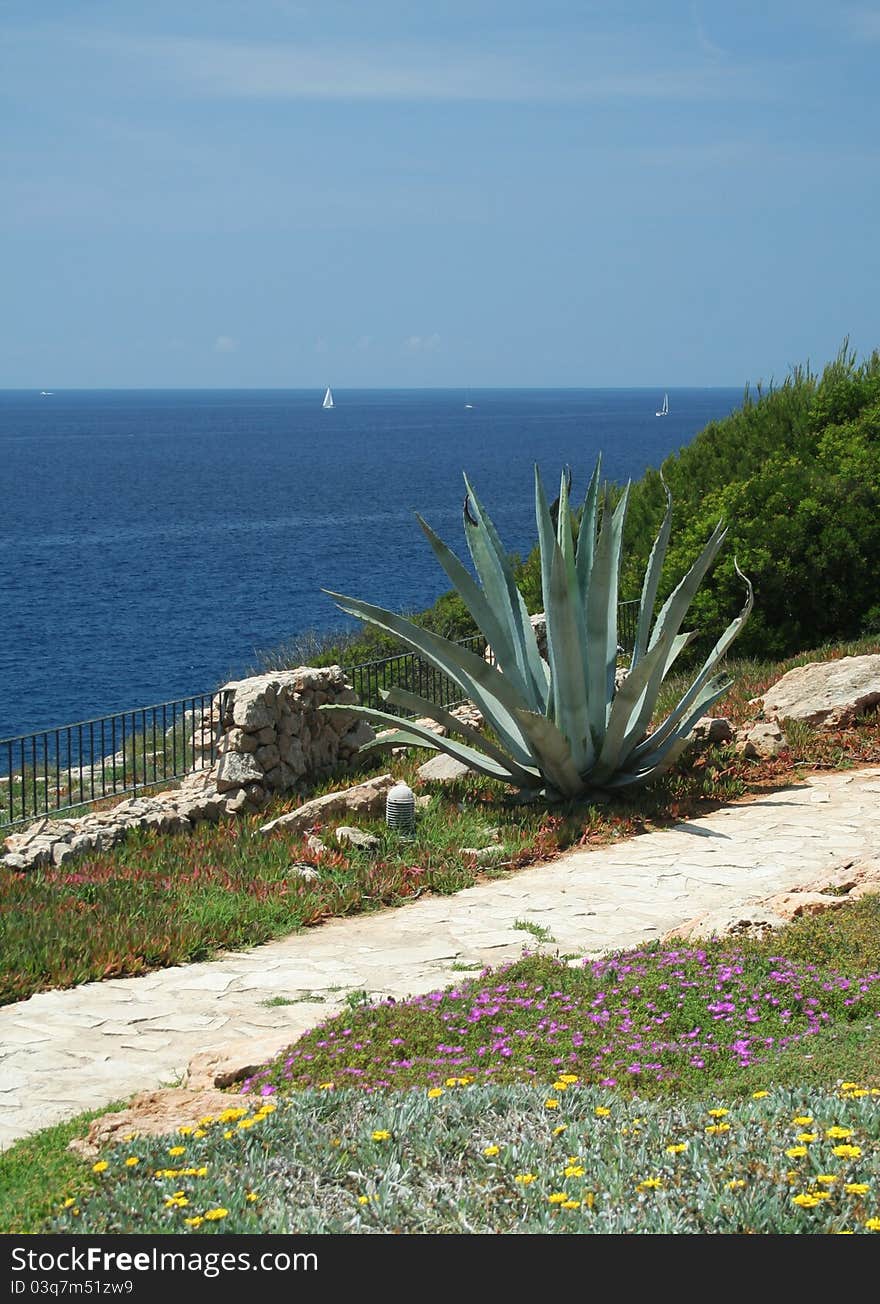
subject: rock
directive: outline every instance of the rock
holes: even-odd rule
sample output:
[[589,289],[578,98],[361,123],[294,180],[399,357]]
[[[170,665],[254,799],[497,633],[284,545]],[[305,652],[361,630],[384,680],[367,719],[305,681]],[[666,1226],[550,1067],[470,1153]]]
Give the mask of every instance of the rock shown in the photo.
[[308,848],[317,858],[327,851],[326,844],[317,835],[309,834],[306,838],[306,844]]
[[495,844],[481,848],[459,848],[459,855],[473,858],[478,866],[482,866],[495,864],[504,858],[504,847]]
[[56,866],[60,866],[66,861],[74,857],[75,853],[72,847],[66,843],[58,841],[52,846],[52,858],[53,862]]
[[339,826],[335,831],[335,836],[338,843],[343,846],[347,845],[359,850],[370,851],[375,850],[381,846],[381,840],[376,836],[368,832],[349,826]]
[[469,767],[462,762],[443,753],[439,753],[418,767],[417,774],[422,780],[444,783],[452,783],[471,773]]
[[788,892],[778,893],[765,898],[761,904],[787,921],[804,916],[815,915],[840,906],[849,899],[844,895],[834,895],[817,892],[795,890]]
[[762,937],[787,923],[786,919],[760,903],[753,903],[741,907],[725,908],[704,913],[670,930],[663,938],[663,942],[684,941],[707,941],[714,937],[739,936]]
[[737,749],[746,758],[771,758],[780,754],[788,745],[786,738],[778,724],[773,721],[756,723],[737,732]]
[[238,753],[230,752],[223,756],[218,765],[216,775],[217,792],[222,793],[241,788],[248,784],[262,781],[263,772],[254,756],[249,753]]
[[431,794],[425,793],[415,795],[415,806],[419,809],[423,809],[429,806],[433,799]]
[[760,705],[767,717],[780,720],[794,719],[830,730],[848,725],[860,713],[880,703],[880,654],[840,658],[829,662],[815,662],[789,671],[761,697],[754,699],[754,704]]
[[689,741],[700,748],[732,742],[735,736],[730,720],[724,717],[703,716],[696,723],[689,736]]
[[[227,1044],[218,1049],[201,1052],[191,1059],[184,1078],[184,1086],[191,1091],[199,1091],[228,1088],[250,1077],[290,1044],[291,1032],[280,1029],[261,1038],[249,1038]],[[239,1102],[233,1097],[225,1097],[228,1106]]]
[[386,795],[395,782],[389,772],[343,790],[326,794],[303,804],[298,809],[276,818],[261,826],[259,832],[266,833],[278,828],[285,828],[292,831],[301,831],[314,824],[326,822],[335,816],[349,812],[357,813],[368,817],[384,815]]
[[477,707],[472,702],[466,702],[450,709],[449,714],[477,731],[481,731],[485,725],[485,719]]
[[880,854],[860,862],[852,862],[825,873],[818,879],[807,885],[804,890],[822,893],[841,893],[842,899],[857,900],[864,896],[880,892]]
[[285,872],[285,877],[292,877],[301,879],[307,882],[313,882],[319,879],[319,875],[317,869],[307,862],[293,862]]
[[226,814],[233,815],[237,815],[243,813],[249,806],[249,798],[247,789],[242,788],[226,800],[224,809]]
[[190,1090],[176,1088],[143,1092],[135,1097],[124,1111],[105,1114],[91,1121],[86,1137],[73,1139],[67,1147],[86,1160],[93,1160],[105,1149],[120,1143],[132,1133],[141,1136],[154,1136],[167,1134],[182,1126],[197,1127],[201,1119],[210,1116],[215,1117],[226,1109],[240,1107],[245,1103],[241,1099],[213,1089]]
[[413,723],[434,734],[441,737],[446,737],[448,732],[445,726],[428,717],[421,717],[416,719]]

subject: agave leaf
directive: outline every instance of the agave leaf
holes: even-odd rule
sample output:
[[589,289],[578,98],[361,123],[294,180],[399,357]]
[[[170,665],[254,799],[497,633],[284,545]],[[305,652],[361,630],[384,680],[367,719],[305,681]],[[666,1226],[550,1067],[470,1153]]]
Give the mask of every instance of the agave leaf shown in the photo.
[[576,567],[582,603],[586,612],[588,604],[588,593],[591,580],[596,542],[596,528],[601,457],[600,453],[590,481],[581,515],[576,554]]
[[631,669],[635,669],[647,649],[657,592],[670,537],[672,521],[672,496],[661,473],[660,477],[666,496],[667,503],[664,518],[651,552],[645,574],[642,591],[637,629],[631,661]]
[[[652,718],[660,688],[669,668],[684,648],[696,637],[695,632],[690,631],[683,634],[677,634],[672,641],[671,649],[667,646],[666,656],[653,663],[653,667],[645,688],[630,718],[621,751],[622,763],[626,763],[625,759],[642,740]],[[660,636],[666,642],[668,633]]]
[[652,772],[667,753],[668,749],[681,739],[686,741],[697,720],[721,697],[728,691],[734,681],[729,675],[722,673],[705,683],[688,711],[681,719],[677,728],[661,739],[653,732],[632,753],[629,763],[624,767],[624,771],[637,773],[645,771]]
[[[508,769],[482,753],[456,740],[441,737],[425,727],[383,711],[361,706],[326,704],[318,708],[323,711],[345,710],[372,722],[395,726],[393,736],[372,740],[359,750],[364,751],[391,745],[409,745],[439,750],[461,761],[473,769],[487,776],[517,785]],[[541,780],[539,775],[530,786],[540,786]]]
[[[729,647],[741,631],[752,611],[754,598],[752,582],[742,573],[734,559],[735,572],[744,580],[747,587],[747,593],[744,605],[738,616],[732,620],[706,659],[700,671],[687,691],[673,710],[650,737],[658,742],[664,741],[679,724],[697,698],[718,663],[726,653]],[[637,747],[635,755],[640,754]]]
[[397,705],[433,720],[459,735],[476,750],[493,758],[506,768],[525,787],[538,777],[536,769],[527,770],[520,766],[502,749],[478,731],[439,705],[396,685],[381,692],[383,699],[393,705]]
[[557,791],[564,796],[576,796],[583,792],[585,785],[573,762],[568,741],[551,721],[544,716],[525,710],[519,710],[516,715],[524,730],[528,735],[541,771]]
[[[545,619],[550,601],[550,583],[553,552],[555,541],[551,516],[537,463],[534,468],[536,513],[542,581],[542,591]],[[550,685],[545,704],[545,714],[551,718],[555,713],[555,693],[552,670],[550,674]],[[550,632],[548,627],[547,637],[548,663],[552,660],[550,649]]]
[[603,519],[595,554],[589,589],[586,617],[588,669],[588,696],[592,737],[596,750],[600,751],[604,739],[614,687],[617,650],[617,601],[622,533],[628,501],[628,484],[613,514],[609,512],[607,490]]
[[571,474],[567,468],[562,473],[559,498],[559,505],[557,521],[557,542],[565,562],[567,581],[572,587],[576,587],[575,552],[570,505],[570,496]]
[[464,602],[474,621],[485,637],[503,673],[516,684],[528,701],[532,685],[523,680],[518,659],[507,622],[499,618],[485,594],[459,559],[436,534],[420,515],[416,514],[417,519],[442,567]]
[[701,582],[714,560],[727,532],[723,522],[719,522],[703,549],[700,555],[664,603],[655,623],[649,647],[655,642],[663,631],[667,631],[671,637],[677,633],[694,596]]
[[524,698],[503,674],[474,653],[430,631],[420,628],[405,618],[363,601],[325,590],[342,610],[358,617],[392,634],[403,644],[434,664],[462,689],[465,696],[473,700],[487,721],[519,762],[528,765],[532,759],[529,743],[512,712],[525,706]]
[[666,656],[668,636],[664,634],[636,668],[630,672],[615,695],[609,715],[608,725],[601,753],[590,776],[591,782],[601,784],[620,766],[625,754],[628,726],[635,711],[644,697],[646,689],[658,666],[662,668]]
[[574,768],[578,775],[585,773],[594,762],[595,752],[591,737],[590,722],[582,655],[584,621],[573,563],[569,568],[561,547],[554,541],[551,568],[549,601],[545,611],[548,635],[548,649],[554,693],[555,721],[562,734],[568,741]]
[[489,601],[499,617],[507,622],[522,681],[531,679],[532,691],[526,698],[532,708],[543,709],[546,692],[546,679],[535,636],[521,595],[516,585],[509,559],[492,522],[465,475],[466,493],[464,523],[466,538],[473,562]]

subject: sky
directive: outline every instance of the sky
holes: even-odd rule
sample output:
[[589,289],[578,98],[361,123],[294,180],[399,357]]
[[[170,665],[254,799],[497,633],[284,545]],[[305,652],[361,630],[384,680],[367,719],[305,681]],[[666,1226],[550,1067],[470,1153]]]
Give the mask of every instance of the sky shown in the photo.
[[880,5],[812,0],[433,0],[16,0],[0,0],[0,388],[136,387],[713,386],[780,379],[797,362],[822,366],[847,338],[860,355],[880,346],[880,146]]

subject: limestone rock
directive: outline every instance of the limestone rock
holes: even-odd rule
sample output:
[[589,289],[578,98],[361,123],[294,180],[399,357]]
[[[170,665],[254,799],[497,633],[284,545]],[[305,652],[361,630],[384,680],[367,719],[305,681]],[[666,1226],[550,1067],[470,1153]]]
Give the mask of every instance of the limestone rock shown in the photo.
[[72,1139],[68,1148],[88,1160],[93,1160],[105,1149],[120,1143],[131,1134],[146,1136],[163,1135],[174,1131],[181,1126],[197,1127],[203,1117],[216,1115],[227,1109],[244,1103],[235,1097],[213,1089],[191,1090],[175,1088],[143,1092],[137,1095],[123,1111],[103,1115],[91,1121],[86,1137]]
[[815,662],[789,671],[761,697],[754,700],[768,718],[801,720],[811,725],[834,729],[850,724],[856,715],[880,703],[880,654],[840,658],[829,662]]
[[306,839],[306,845],[313,855],[319,858],[327,850],[326,845],[321,838],[314,834],[309,834]]
[[664,942],[683,941],[707,941],[714,937],[740,936],[762,937],[774,930],[785,925],[786,919],[761,903],[754,903],[738,907],[730,907],[704,913],[676,927],[665,935]]
[[866,895],[880,892],[880,854],[863,861],[849,863],[837,867],[806,886],[805,890],[823,893],[839,893],[844,894],[842,899],[856,900]]
[[381,845],[380,839],[375,835],[351,826],[339,826],[335,831],[335,836],[338,843],[343,846],[350,846],[358,850],[371,851],[378,849]]
[[728,743],[734,739],[734,731],[729,719],[723,717],[703,716],[696,723],[689,736],[689,741],[700,748]]
[[496,844],[480,848],[459,848],[459,855],[473,858],[478,866],[492,865],[497,863],[504,858],[504,848]]
[[356,813],[369,817],[384,815],[386,795],[396,781],[389,772],[371,778],[363,783],[313,799],[293,811],[278,817],[261,826],[259,832],[266,833],[276,828],[285,828],[294,832],[304,830],[314,824],[326,822],[336,816],[347,813]]
[[217,768],[216,779],[217,791],[222,793],[241,788],[248,784],[262,781],[263,772],[254,756],[249,753],[241,753],[229,752],[222,757]]
[[[199,1091],[231,1087],[251,1076],[272,1059],[291,1042],[291,1033],[280,1029],[261,1038],[248,1038],[226,1044],[218,1049],[201,1052],[192,1058],[185,1074],[184,1085],[189,1091]],[[226,1097],[226,1108],[237,1103],[234,1098]]]
[[319,880],[319,875],[317,869],[312,865],[307,862],[293,862],[285,872],[285,877],[297,878],[307,882],[313,882]]
[[763,900],[762,904],[769,910],[788,921],[804,916],[815,915],[840,906],[848,900],[847,896],[805,891],[791,891],[771,895]]
[[746,758],[771,758],[777,756],[788,747],[787,739],[778,724],[774,721],[756,723],[738,732],[737,737],[737,748]]
[[417,774],[422,780],[444,783],[452,783],[462,778],[470,773],[469,767],[462,762],[443,753],[439,753],[418,767]]

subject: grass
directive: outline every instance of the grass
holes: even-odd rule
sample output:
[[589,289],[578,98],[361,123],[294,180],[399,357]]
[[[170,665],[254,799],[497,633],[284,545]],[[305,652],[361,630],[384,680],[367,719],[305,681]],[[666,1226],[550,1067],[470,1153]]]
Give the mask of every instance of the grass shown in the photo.
[[[320,828],[329,850],[317,860],[302,837],[281,829],[261,835],[258,825],[302,800],[289,798],[258,817],[200,826],[192,833],[173,835],[142,831],[131,834],[124,845],[65,865],[19,874],[0,868],[0,1004],[20,1000],[37,991],[209,958],[222,950],[252,946],[331,918],[397,905],[426,893],[452,894],[476,882],[502,876],[535,861],[546,860],[573,845],[592,846],[674,822],[813,769],[880,763],[880,731],[876,712],[846,730],[825,733],[802,727],[792,733],[793,748],[772,761],[743,760],[729,746],[711,749],[646,790],[603,803],[568,803],[546,808],[512,802],[509,788],[473,775],[438,794],[420,811],[416,839],[402,841],[377,821],[363,824],[382,840],[375,855],[332,846],[332,827]],[[877,639],[813,651],[786,663],[730,662],[735,684],[722,708],[738,723],[755,713],[747,703],[796,662],[880,650]],[[419,791],[429,791],[415,773],[423,752],[386,762]],[[504,866],[483,868],[460,848],[489,846],[495,837]],[[294,861],[315,864],[319,878],[309,883],[287,872]],[[681,683],[667,689],[667,701]]]
[[0,1229],[65,1233],[513,1232],[528,1233],[870,1233],[880,1226],[880,897],[867,897],[825,914],[801,919],[764,941],[732,946],[729,940],[673,950],[655,944],[571,967],[547,955],[531,955],[501,970],[484,972],[433,996],[369,1007],[354,992],[346,1010],[306,1034],[229,1099],[229,1112],[163,1138],[134,1138],[101,1156],[97,1172],[57,1153],[85,1119],[19,1143],[0,1160]]

